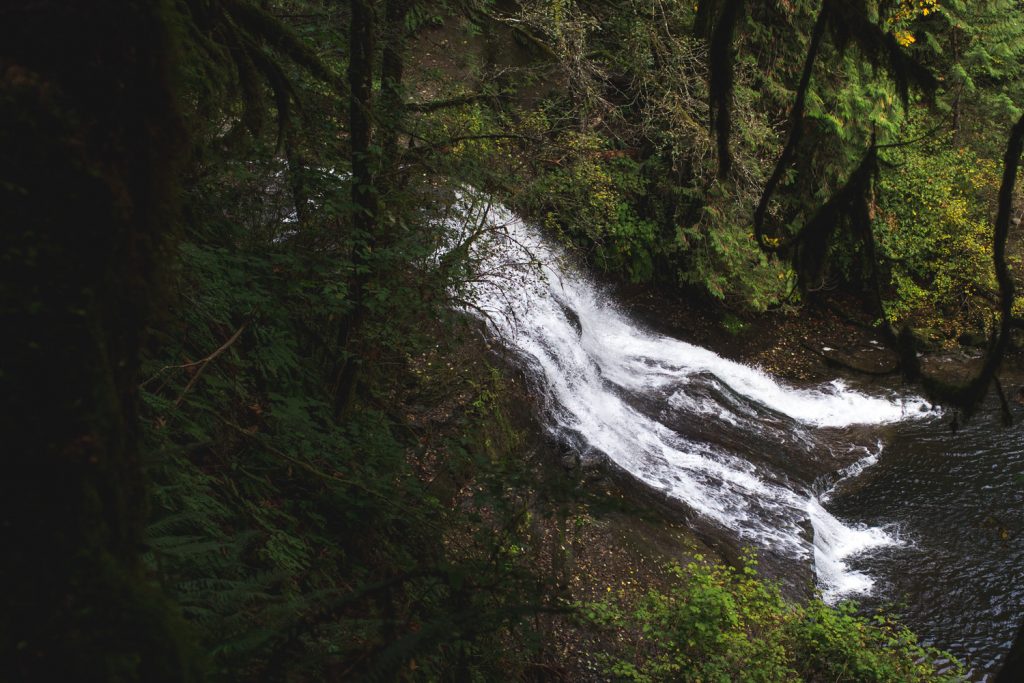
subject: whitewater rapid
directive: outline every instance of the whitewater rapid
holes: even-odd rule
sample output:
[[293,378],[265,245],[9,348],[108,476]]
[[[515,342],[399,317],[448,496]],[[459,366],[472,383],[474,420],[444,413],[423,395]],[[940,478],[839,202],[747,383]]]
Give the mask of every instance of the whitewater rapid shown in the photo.
[[[829,492],[813,493],[808,482],[795,481],[785,472],[785,452],[812,452],[822,446],[815,433],[858,425],[881,425],[921,417],[928,408],[918,397],[868,396],[837,381],[813,388],[790,387],[760,370],[728,360],[704,348],[645,330],[615,305],[590,278],[567,265],[563,253],[546,242],[540,233],[500,206],[463,204],[463,211],[451,235],[450,249],[463,245],[476,255],[476,275],[468,279],[463,295],[467,310],[486,321],[489,329],[523,361],[545,397],[548,429],[581,452],[597,453],[644,484],[683,504],[747,542],[786,557],[813,561],[819,586],[827,601],[871,590],[872,578],[850,568],[847,561],[855,555],[900,542],[894,529],[845,524],[825,510]],[[850,478],[877,461],[880,445],[836,476]],[[807,525],[813,530],[813,540],[808,540]]]

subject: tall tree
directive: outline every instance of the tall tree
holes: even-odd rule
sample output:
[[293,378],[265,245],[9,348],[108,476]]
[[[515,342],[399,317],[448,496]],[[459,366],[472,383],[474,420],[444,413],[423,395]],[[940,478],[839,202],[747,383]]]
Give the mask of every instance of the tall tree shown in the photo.
[[[378,21],[378,5],[368,0],[351,0],[350,55],[348,70],[350,159],[352,172],[352,224],[354,273],[350,283],[353,310],[341,323],[339,341],[348,354],[339,371],[335,401],[337,414],[341,419],[351,405],[359,373],[359,335],[368,314],[366,290],[378,273],[378,267],[373,264],[375,252],[387,246],[396,236],[384,234],[382,224],[382,201],[393,200],[400,168],[399,138],[405,106],[403,88],[404,61],[407,48],[406,18],[410,8],[409,0],[387,0],[382,7],[383,21]],[[379,76],[380,96],[375,97],[373,83]],[[376,59],[378,36],[381,44],[379,67]]]
[[161,296],[160,275],[176,199],[176,177],[185,142],[176,104],[175,46],[171,2],[120,0],[74,3],[47,1],[0,4],[0,249],[0,300],[5,332],[0,343],[0,423],[5,440],[5,474],[0,485],[0,526],[3,530],[0,678],[7,680],[177,681],[197,676],[180,620],[146,579],[140,560],[145,504],[137,436],[137,366],[144,325]]
[[368,0],[351,0],[350,55],[348,70],[349,100],[349,132],[352,178],[351,185],[352,189],[354,249],[353,262],[355,269],[351,286],[352,311],[340,324],[339,343],[349,354],[342,364],[337,382],[335,408],[340,418],[351,404],[358,374],[358,358],[353,352],[353,341],[366,315],[365,288],[369,272],[369,259],[377,233],[379,199],[374,171],[376,155],[372,147],[373,121],[373,85],[375,56],[376,18],[373,3]]

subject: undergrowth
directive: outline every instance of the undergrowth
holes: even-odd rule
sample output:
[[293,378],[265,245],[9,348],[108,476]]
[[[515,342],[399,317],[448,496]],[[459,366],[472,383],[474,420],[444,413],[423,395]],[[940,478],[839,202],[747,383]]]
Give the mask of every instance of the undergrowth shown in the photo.
[[755,558],[749,553],[739,569],[708,561],[700,556],[686,566],[670,565],[671,585],[665,590],[651,590],[638,600],[627,600],[621,593],[578,605],[580,621],[606,633],[606,651],[599,656],[607,675],[614,679],[643,682],[666,681],[724,682],[739,681],[861,681],[902,683],[917,681],[963,681],[963,667],[946,652],[920,646],[913,633],[884,615],[862,616],[851,601],[832,608],[817,598],[801,603],[785,600],[776,585],[758,578]]

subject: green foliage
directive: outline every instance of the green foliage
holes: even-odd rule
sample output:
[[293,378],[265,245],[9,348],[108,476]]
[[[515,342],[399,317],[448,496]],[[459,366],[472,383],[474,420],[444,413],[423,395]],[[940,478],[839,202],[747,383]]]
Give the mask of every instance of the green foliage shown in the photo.
[[[565,493],[536,475],[514,415],[528,399],[472,340],[479,331],[454,311],[477,276],[474,249],[492,228],[453,199],[480,188],[521,207],[608,274],[637,282],[693,286],[735,308],[765,309],[786,299],[795,280],[788,266],[764,253],[750,234],[750,216],[779,146],[817,2],[750,3],[720,34],[739,33],[736,45],[694,37],[693,3],[534,1],[507,3],[370,1],[346,4],[311,0],[177,0],[153,3],[36,3],[3,25],[3,146],[5,309],[13,320],[3,379],[17,475],[4,499],[16,521],[5,632],[18,651],[4,670],[126,680],[191,677],[197,665],[183,626],[146,579],[177,601],[214,680],[491,680],[523,677],[539,646],[527,619],[560,604],[538,568],[544,558],[529,530]],[[940,105],[953,116],[956,137],[888,150],[876,220],[892,318],[986,322],[991,289],[986,214],[996,187],[1000,127],[1020,112],[1024,24],[1018,2],[908,2],[835,4],[832,43],[812,77],[804,143],[768,212],[781,234],[804,222],[847,176],[870,139],[917,135],[929,127],[893,104],[910,79],[927,80],[899,46],[908,47],[944,75]],[[584,622],[637,640],[611,639],[604,656],[610,676],[637,680],[919,680],[935,674],[910,634],[882,618],[867,622],[852,609],[787,603],[747,565],[740,572],[699,562],[673,570],[675,585],[628,606],[611,600],[580,605]],[[859,253],[848,243],[831,248],[853,281]],[[45,583],[51,591],[34,603],[15,591]],[[342,73],[369,89],[350,101]],[[144,456],[150,496],[147,520],[139,461]],[[276,112],[278,127],[268,140],[264,122]],[[721,4],[699,2],[703,19]]]
[[[440,269],[433,256],[442,235],[436,205],[447,206],[450,198],[394,191],[383,204],[391,238],[357,263],[352,250],[359,237],[331,226],[345,225],[351,211],[343,157],[320,159],[338,171],[306,170],[304,187],[317,211],[302,220],[294,210],[292,189],[282,182],[292,169],[270,156],[258,138],[246,150],[257,161],[216,163],[189,189],[186,234],[178,249],[175,306],[164,319],[143,368],[144,432],[153,500],[146,558],[153,574],[197,631],[214,679],[321,680],[332,675],[431,680],[446,676],[489,678],[515,667],[502,653],[518,648],[520,666],[530,657],[520,628],[525,616],[537,610],[544,583],[514,551],[520,544],[522,501],[505,487],[525,475],[518,435],[508,419],[503,376],[478,359],[458,356],[470,331],[451,308],[449,296],[462,270],[456,263]],[[332,391],[340,359],[357,358],[362,369],[356,404],[341,422],[335,414]],[[366,318],[357,345],[340,340],[339,325],[354,309],[350,283],[361,272],[373,273],[364,286]]]
[[632,605],[615,596],[580,606],[579,618],[599,629],[630,633],[630,637],[613,639],[610,651],[602,657],[606,672],[618,680],[643,681],[870,681],[875,682],[960,681],[964,670],[945,653],[918,645],[912,633],[883,616],[860,616],[851,602],[832,608],[815,598],[803,604],[786,601],[774,584],[758,579],[754,557],[748,554],[739,570],[699,558],[685,567],[670,565],[671,586],[665,591],[652,590]]
[[[708,45],[694,36],[692,5],[636,0],[628,3],[524,2],[518,16],[494,15],[492,3],[361,3],[381,50],[363,50],[364,78],[374,92],[351,107],[341,77],[348,58],[348,12],[318,0],[179,0],[181,92],[194,145],[183,183],[182,240],[174,254],[173,303],[142,350],[142,427],[152,501],[146,536],[146,567],[195,630],[214,680],[495,680],[522,675],[538,648],[526,620],[555,604],[527,530],[556,496],[532,473],[510,404],[524,399],[469,340],[476,331],[453,311],[475,279],[473,247],[490,228],[452,200],[475,187],[494,192],[537,219],[605,273],[636,282],[695,287],[737,309],[763,310],[786,300],[795,285],[791,268],[761,250],[750,232],[751,213],[779,145],[816,2],[750,3],[725,103],[717,90],[717,112],[731,117],[731,173],[720,179],[709,119]],[[867,622],[848,608],[788,604],[748,566],[739,572],[699,562],[674,572],[675,586],[627,606],[611,601],[581,605],[582,619],[599,628],[638,635],[635,644],[609,644],[605,657],[609,675],[634,680],[919,680],[934,673],[910,634],[887,621]],[[879,196],[879,241],[891,268],[889,315],[895,317],[951,315],[982,320],[987,310],[970,295],[990,291],[984,217],[997,173],[986,137],[963,127],[982,141],[963,150],[946,143],[892,149]],[[918,134],[894,103],[900,87],[876,75],[862,53],[828,52],[832,66],[815,73],[805,144],[769,213],[782,232],[805,221],[848,175],[869,139]],[[943,56],[960,35],[967,50],[946,63],[948,107],[954,111],[980,90],[1003,113],[1016,111],[1017,27],[953,3],[945,33],[918,24],[936,19],[911,12],[890,28],[921,36],[915,49]],[[431,46],[435,31],[473,45],[462,60]],[[532,46],[527,65],[498,63],[503,45]],[[854,281],[858,253],[842,243],[832,249]],[[364,118],[359,155],[345,111]],[[276,110],[279,125],[273,140],[264,135],[263,122]],[[453,247],[450,224],[465,228]]]
[[750,211],[776,134],[756,109],[761,98],[756,65],[745,60],[738,68],[731,110],[738,121],[733,155],[734,180],[724,184],[716,181],[715,142],[708,128],[707,50],[700,40],[691,37],[692,10],[685,3],[670,6],[638,0],[619,8],[528,2],[524,17],[540,34],[548,36],[560,60],[557,66],[570,91],[563,96],[552,95],[544,109],[547,120],[560,121],[568,108],[583,124],[559,135],[521,203],[529,212],[554,227],[605,272],[631,281],[694,287],[739,308],[765,309],[787,296],[792,286],[784,265],[763,254],[749,234]]
[[653,258],[660,253],[654,223],[639,217],[635,208],[640,202],[645,190],[639,165],[622,152],[609,148],[599,136],[567,133],[558,142],[565,152],[562,160],[537,180],[530,190],[545,208],[544,223],[549,230],[584,248],[600,270],[621,273],[634,282],[651,281],[654,272]]
[[965,2],[961,0],[942,0],[939,11],[917,21],[918,33],[925,37],[914,49],[920,57],[936,64],[946,75],[939,104],[950,117],[961,138],[954,140],[955,145],[969,144],[976,147],[986,157],[999,158],[1005,143],[1006,132],[1021,113],[1021,103],[1024,99],[1024,81],[1021,68],[1024,63],[1024,8],[1011,0],[985,0],[981,2]]
[[746,205],[736,203],[729,192],[713,187],[707,192],[696,224],[677,227],[676,238],[685,257],[676,275],[681,283],[700,286],[717,299],[723,300],[737,308],[761,311],[778,304],[789,296],[794,286],[792,269],[776,257],[765,254],[758,246],[742,213]]
[[[895,148],[886,152],[888,167],[879,186],[879,205],[875,223],[881,254],[888,261],[887,314],[893,322],[914,322],[924,327],[945,328],[946,335],[955,337],[970,327],[981,328],[990,323],[996,287],[991,260],[992,233],[989,209],[994,203],[1000,180],[1001,169],[994,160],[983,158],[969,148],[950,148],[947,135],[915,146]],[[921,134],[923,124],[907,125],[906,135],[911,138]]]
[[[332,311],[342,310],[332,289],[317,284],[333,277],[328,263],[315,267],[285,250],[232,251],[186,242],[182,256],[187,341],[179,351],[148,363],[155,380],[146,387],[148,448],[153,452],[154,517],[146,535],[153,570],[199,632],[218,679],[287,675],[317,679],[340,667],[388,678],[414,662],[416,677],[431,679],[466,659],[467,670],[485,670],[498,662],[480,657],[492,633],[518,621],[520,605],[532,598],[519,577],[528,575],[491,546],[499,541],[477,533],[469,519],[450,513],[443,489],[426,486],[416,474],[430,451],[414,457],[419,441],[397,432],[405,421],[370,402],[343,424],[335,424],[323,363]],[[469,429],[456,429],[429,448],[441,451],[440,480],[484,477],[483,468],[504,472],[508,444]],[[248,321],[240,338],[198,377],[197,367],[159,371],[175,356],[183,361],[218,347],[234,325]],[[463,420],[468,424],[502,415],[492,388],[470,382],[459,389],[472,392]],[[483,491],[498,519],[505,503]],[[458,551],[444,548],[445,535],[461,539]],[[480,592],[477,585],[504,585],[498,594]],[[375,391],[394,392],[396,387],[379,386]]]

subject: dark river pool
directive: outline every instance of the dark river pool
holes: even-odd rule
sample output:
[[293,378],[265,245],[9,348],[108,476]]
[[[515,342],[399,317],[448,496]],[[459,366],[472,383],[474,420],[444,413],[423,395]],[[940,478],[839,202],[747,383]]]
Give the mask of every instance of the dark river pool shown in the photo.
[[1015,426],[1006,429],[1000,424],[997,400],[991,397],[986,407],[969,423],[953,433],[948,416],[887,426],[881,436],[885,447],[876,464],[840,485],[826,507],[840,519],[895,528],[901,544],[878,549],[849,560],[851,566],[875,578],[872,594],[857,599],[864,608],[886,607],[904,620],[925,642],[948,650],[969,664],[973,680],[987,680],[998,667],[1024,614],[1024,426],[1024,407],[1014,404]]

